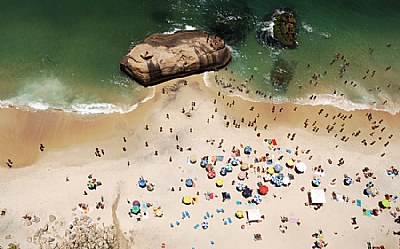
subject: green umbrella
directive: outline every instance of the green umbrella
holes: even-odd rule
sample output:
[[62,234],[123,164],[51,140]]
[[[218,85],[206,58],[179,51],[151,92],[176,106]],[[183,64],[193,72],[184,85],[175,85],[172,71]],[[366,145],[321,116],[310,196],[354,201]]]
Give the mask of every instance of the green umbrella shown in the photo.
[[138,206],[134,206],[131,208],[131,212],[134,214],[138,214],[140,211],[140,207]]
[[382,203],[383,207],[388,208],[390,207],[390,201],[386,199],[383,199],[381,203]]

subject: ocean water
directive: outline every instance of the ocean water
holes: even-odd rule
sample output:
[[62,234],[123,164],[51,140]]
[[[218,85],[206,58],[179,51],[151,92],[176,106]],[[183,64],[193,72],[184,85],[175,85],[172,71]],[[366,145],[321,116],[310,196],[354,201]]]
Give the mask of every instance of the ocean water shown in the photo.
[[[35,109],[58,109],[86,114],[93,113],[127,112],[152,95],[154,89],[144,88],[119,71],[119,60],[135,45],[154,33],[164,33],[182,29],[198,29],[217,34],[224,38],[232,49],[234,56],[226,71],[216,72],[217,77],[236,86],[244,85],[254,91],[260,91],[264,95],[250,94],[253,98],[262,101],[287,102],[336,105],[346,109],[369,108],[380,109],[395,113],[400,110],[400,30],[397,25],[400,14],[400,0],[355,0],[351,1],[303,0],[272,1],[250,0],[162,0],[131,1],[123,0],[54,1],[48,0],[24,1],[20,0],[10,1],[0,0],[2,8],[0,16],[0,107],[6,107],[10,105]],[[263,46],[257,39],[256,33],[265,20],[265,16],[280,8],[291,8],[297,16],[299,46],[295,49],[277,49]],[[290,66],[291,78],[286,88],[277,88],[271,82],[271,74],[277,61]],[[344,62],[342,56],[350,64],[341,78],[339,71]],[[208,83],[214,85],[215,74],[207,74]],[[330,65],[338,52],[341,59]],[[319,78],[310,82],[313,76],[319,74]],[[312,95],[318,97],[312,101],[308,98]]]

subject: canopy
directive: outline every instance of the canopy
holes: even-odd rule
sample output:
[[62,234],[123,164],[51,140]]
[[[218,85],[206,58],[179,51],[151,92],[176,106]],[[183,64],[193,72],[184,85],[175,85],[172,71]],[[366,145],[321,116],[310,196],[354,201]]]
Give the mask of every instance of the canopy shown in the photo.
[[298,162],[295,167],[296,167],[297,172],[302,173],[304,173],[306,171],[307,167],[305,163],[303,162]]
[[189,196],[184,196],[182,200],[183,203],[187,205],[190,205],[191,203],[191,197]]
[[322,204],[326,203],[325,193],[323,189],[311,189],[310,194],[311,198],[311,202],[314,204]]
[[237,158],[233,158],[231,162],[231,163],[233,166],[237,166],[239,163],[239,159]]
[[347,176],[348,177],[345,177],[343,182],[345,186],[348,186],[352,184],[353,182],[352,178]]
[[187,178],[189,179],[186,179],[185,184],[187,187],[192,187],[193,185],[193,180],[191,178]]
[[266,195],[268,193],[269,189],[267,186],[263,185],[262,184],[259,188],[259,194],[264,195]]
[[224,182],[223,181],[222,179],[217,179],[216,183],[217,187],[222,187]]
[[247,210],[247,217],[249,222],[257,222],[261,220],[260,210],[258,209],[251,209]]
[[200,162],[201,167],[205,167],[208,163],[208,159],[203,158]]
[[231,164],[227,164],[225,168],[226,168],[227,172],[232,172],[233,168]]
[[312,181],[312,185],[316,187],[317,187],[321,184],[321,180],[318,178],[314,178]]
[[135,200],[132,202],[133,206],[140,206],[140,202],[137,200]]
[[240,219],[242,219],[244,216],[243,211],[239,210],[235,213],[235,216]]

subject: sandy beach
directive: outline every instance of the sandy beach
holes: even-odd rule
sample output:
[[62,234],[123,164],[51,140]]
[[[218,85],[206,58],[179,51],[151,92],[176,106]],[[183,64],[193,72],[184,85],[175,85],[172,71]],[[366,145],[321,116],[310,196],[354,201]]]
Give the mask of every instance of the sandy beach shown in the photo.
[[[309,106],[252,102],[206,86],[203,81],[203,74],[186,77],[155,86],[155,97],[126,114],[86,115],[56,111],[31,112],[12,108],[0,109],[0,197],[0,248],[7,248],[10,243],[18,244],[22,248],[278,248],[312,248],[316,241],[325,242],[328,248],[351,248],[356,249],[369,248],[399,248],[399,224],[394,221],[399,215],[399,175],[388,175],[387,169],[399,169],[400,160],[398,139],[400,135],[399,115],[369,110],[347,111],[327,106]],[[267,169],[280,163],[282,175],[292,178],[287,186],[275,186]],[[325,195],[326,203],[319,207],[309,202],[308,193],[319,188]],[[209,179],[205,168],[200,166],[201,158],[206,157],[217,177]],[[254,200],[259,185],[266,185],[269,191],[257,205]],[[307,167],[303,174],[286,165],[291,158],[295,163],[303,162]],[[248,222],[247,210],[260,210],[260,222]],[[230,164],[236,157],[242,166],[232,166],[233,170],[222,177],[220,170]],[[237,188],[237,183],[241,183],[254,191],[248,199]],[[138,185],[139,178],[155,185],[151,191]],[[140,214],[130,213],[135,200],[140,201]],[[378,203],[385,199],[391,208],[380,208]],[[163,217],[156,217],[153,209],[160,207]],[[195,184],[189,188],[184,184],[189,177]],[[90,190],[87,183],[91,180],[98,187]],[[187,205],[182,202],[186,195],[193,203]],[[223,186],[216,187],[216,179],[223,179]],[[345,175],[352,179],[347,187],[344,183]],[[237,210],[245,213],[243,218],[235,217]],[[244,153],[245,146],[253,148],[249,154]],[[223,201],[223,192],[229,193],[230,197]],[[372,191],[369,197],[364,194],[366,188]],[[238,174],[245,175],[244,181],[238,179]],[[207,229],[202,228],[203,221],[208,223]],[[198,159],[194,164],[189,158]]]

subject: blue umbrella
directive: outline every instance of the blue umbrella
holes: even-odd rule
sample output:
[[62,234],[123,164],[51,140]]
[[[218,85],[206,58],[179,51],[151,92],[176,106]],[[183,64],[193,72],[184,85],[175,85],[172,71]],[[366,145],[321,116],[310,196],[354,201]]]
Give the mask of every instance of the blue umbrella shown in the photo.
[[236,185],[236,189],[239,191],[243,191],[245,186],[241,183],[239,183]]
[[146,187],[146,181],[143,179],[141,179],[138,181],[138,185],[142,188]]
[[203,221],[201,224],[201,225],[203,229],[207,229],[208,227],[208,222],[207,221]]
[[186,178],[185,185],[188,187],[192,187],[193,185],[193,180],[189,178],[187,180]]
[[208,159],[204,159],[204,157],[200,162],[201,167],[205,167],[208,163]]
[[231,162],[231,163],[233,166],[237,166],[239,163],[239,159],[237,158],[233,158]]
[[345,177],[344,180],[344,185],[347,186],[351,185],[353,182],[352,178],[348,177]]
[[274,169],[276,173],[277,173],[281,172],[283,168],[282,167],[281,165],[277,163],[277,164],[274,165]]
[[243,190],[242,195],[244,198],[248,198],[248,197],[252,196],[252,192],[253,190],[249,188],[247,188],[247,187]]
[[252,150],[253,149],[249,146],[246,146],[244,149],[244,153],[246,154],[250,154]]
[[227,174],[227,169],[224,167],[222,167],[220,171],[220,173],[223,177],[224,176]]
[[258,194],[253,197],[253,202],[257,204],[261,203],[262,199],[261,195],[258,195]]

